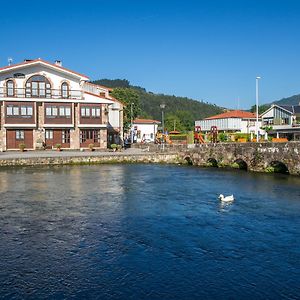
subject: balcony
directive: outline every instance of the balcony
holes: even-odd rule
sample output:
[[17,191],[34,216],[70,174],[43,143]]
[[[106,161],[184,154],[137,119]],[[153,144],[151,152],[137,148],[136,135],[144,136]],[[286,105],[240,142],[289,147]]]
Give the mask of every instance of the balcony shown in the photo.
[[82,90],[73,90],[63,91],[60,89],[40,89],[42,88],[37,89],[29,88],[31,89],[25,88],[6,88],[0,87],[0,98],[30,98],[39,99],[37,98],[44,99],[61,99],[80,100],[84,99],[84,95]]

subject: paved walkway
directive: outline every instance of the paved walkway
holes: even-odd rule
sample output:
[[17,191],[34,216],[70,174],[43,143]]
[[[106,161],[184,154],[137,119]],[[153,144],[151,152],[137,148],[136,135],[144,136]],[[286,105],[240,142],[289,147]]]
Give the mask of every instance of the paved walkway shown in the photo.
[[95,156],[112,156],[133,155],[144,154],[149,153],[141,150],[141,149],[130,148],[120,152],[106,151],[82,151],[84,152],[72,150],[62,151],[49,150],[41,151],[26,151],[24,152],[16,151],[0,152],[0,160],[10,159],[29,158],[41,158],[62,157]]

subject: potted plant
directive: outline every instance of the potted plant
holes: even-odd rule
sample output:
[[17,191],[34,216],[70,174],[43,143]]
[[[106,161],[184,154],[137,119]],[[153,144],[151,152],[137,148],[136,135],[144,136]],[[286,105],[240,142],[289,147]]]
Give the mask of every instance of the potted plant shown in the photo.
[[23,152],[25,151],[26,145],[24,143],[20,143],[19,146],[20,151]]
[[95,149],[94,148],[94,144],[92,143],[91,142],[88,146],[90,151],[94,151]]
[[116,150],[117,152],[117,144],[111,144],[110,148],[115,152]]
[[61,144],[56,144],[55,147],[57,151],[61,151]]

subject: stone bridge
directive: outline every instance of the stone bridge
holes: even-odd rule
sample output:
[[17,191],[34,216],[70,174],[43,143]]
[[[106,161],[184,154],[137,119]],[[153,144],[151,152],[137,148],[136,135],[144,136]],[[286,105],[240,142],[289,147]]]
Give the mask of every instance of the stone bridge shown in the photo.
[[203,144],[195,145],[195,147],[186,149],[181,149],[179,152],[180,158],[185,160],[189,163],[194,165],[203,166],[230,167],[251,170],[249,171],[264,172],[274,172],[287,173],[295,175],[300,175],[300,142],[290,142],[286,143],[231,143]]

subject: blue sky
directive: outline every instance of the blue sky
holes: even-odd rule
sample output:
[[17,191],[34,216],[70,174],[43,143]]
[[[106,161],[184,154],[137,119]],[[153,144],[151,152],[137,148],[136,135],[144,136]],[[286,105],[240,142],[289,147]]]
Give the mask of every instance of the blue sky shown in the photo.
[[12,57],[15,64],[26,58],[41,58],[51,61],[61,58],[64,66],[87,75],[92,79],[107,78],[127,78],[132,84],[142,86],[151,92],[179,95],[206,101],[230,108],[237,108],[239,98],[240,108],[248,108],[255,103],[255,76],[261,76],[260,87],[260,102],[263,103],[300,93],[300,0],[214,0],[208,1],[146,0],[132,1],[128,0],[84,1],[37,1],[30,1],[2,1],[0,13],[1,36],[0,49],[0,66],[7,65],[7,57]]

